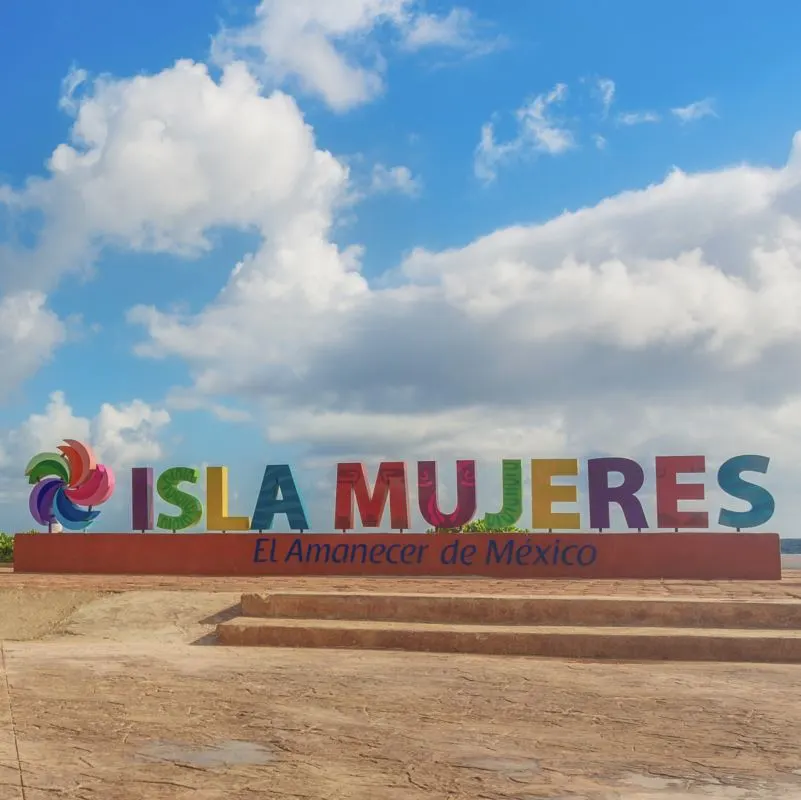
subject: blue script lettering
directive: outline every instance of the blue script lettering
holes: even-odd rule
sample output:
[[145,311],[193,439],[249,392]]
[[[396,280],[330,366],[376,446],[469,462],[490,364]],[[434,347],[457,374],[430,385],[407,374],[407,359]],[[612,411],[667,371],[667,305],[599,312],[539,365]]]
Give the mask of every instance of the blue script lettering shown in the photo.
[[[595,562],[597,555],[597,551],[594,545],[585,545],[578,550],[578,562],[580,566],[588,566]],[[586,560],[582,557],[585,551],[589,551]]]
[[327,543],[322,544],[306,541],[298,536],[292,542],[284,558],[285,564],[294,561],[298,563],[373,564],[409,565],[420,564],[430,545],[402,544],[375,544],[371,546],[361,543],[340,543],[332,547]]
[[499,565],[504,564],[508,566],[515,564],[519,566],[556,566],[560,564],[571,567],[576,566],[584,567],[589,566],[597,560],[597,548],[593,545],[585,545],[581,546],[570,544],[563,547],[561,539],[557,539],[551,544],[534,544],[531,539],[527,539],[522,543],[517,543],[513,540],[508,540],[501,547],[495,539],[490,538],[487,543],[487,549],[485,559],[485,565]]
[[[274,539],[270,537],[261,537],[256,540],[253,561],[255,563],[264,563],[268,562],[272,563],[276,563],[275,555],[276,543]],[[270,545],[269,552],[265,554],[264,549],[269,542]]]

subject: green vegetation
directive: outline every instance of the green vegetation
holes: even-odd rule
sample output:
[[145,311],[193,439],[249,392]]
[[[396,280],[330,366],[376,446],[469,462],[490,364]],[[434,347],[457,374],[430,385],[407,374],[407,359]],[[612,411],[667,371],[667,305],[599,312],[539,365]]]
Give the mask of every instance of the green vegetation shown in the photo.
[[529,533],[528,530],[519,528],[515,526],[503,526],[490,529],[483,519],[476,519],[456,528],[450,528],[428,529],[427,533],[433,533],[437,532],[442,533]]
[[8,563],[13,561],[13,537],[3,532],[0,532],[0,563]]

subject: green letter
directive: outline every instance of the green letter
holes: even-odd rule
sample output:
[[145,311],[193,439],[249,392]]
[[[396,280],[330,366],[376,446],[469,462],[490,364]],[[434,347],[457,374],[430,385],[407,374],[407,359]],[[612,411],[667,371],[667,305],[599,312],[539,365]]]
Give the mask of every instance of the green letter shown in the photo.
[[203,506],[199,499],[179,489],[178,485],[183,482],[197,483],[199,476],[199,470],[187,467],[174,467],[166,470],[161,474],[157,482],[157,492],[160,498],[170,504],[178,507],[182,513],[176,516],[172,516],[160,513],[157,520],[157,525],[159,529],[175,531],[195,526],[201,519],[203,514]]
[[502,471],[503,500],[501,512],[496,513],[487,513],[484,517],[487,532],[501,531],[515,525],[522,514],[522,465],[520,460],[502,460]]

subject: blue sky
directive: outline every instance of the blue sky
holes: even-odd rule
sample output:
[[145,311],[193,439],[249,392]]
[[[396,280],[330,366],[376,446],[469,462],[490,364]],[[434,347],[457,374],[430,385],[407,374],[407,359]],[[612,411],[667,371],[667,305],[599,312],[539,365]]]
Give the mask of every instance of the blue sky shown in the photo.
[[[0,274],[6,311],[42,299],[33,326],[50,334],[0,329],[0,351],[20,364],[9,372],[1,412],[7,528],[28,525],[19,474],[30,449],[80,419],[104,456],[122,465],[224,463],[230,466],[235,490],[251,506],[261,467],[268,462],[291,461],[306,478],[314,527],[324,530],[332,513],[333,483],[325,463],[362,455],[373,464],[377,458],[485,458],[489,472],[510,446],[509,456],[583,456],[622,448],[645,461],[664,453],[704,452],[716,463],[744,451],[775,456],[776,482],[793,482],[798,215],[791,147],[800,125],[801,59],[793,33],[801,10],[785,3],[465,3],[349,0],[335,10],[315,0],[295,4],[307,13],[307,28],[269,2],[7,3],[0,10],[0,100],[7,123],[0,128]],[[223,72],[241,68],[256,80],[261,101],[284,92],[292,107],[234,104],[242,116],[222,131],[209,105],[235,97],[224,87]],[[148,178],[151,194],[136,181],[141,169],[125,148],[164,146],[169,141],[172,161]],[[94,152],[100,163],[56,175],[47,162],[59,146]],[[264,169],[264,185],[239,183],[257,211],[242,210],[224,176]],[[237,328],[243,356],[210,355],[203,339]],[[267,287],[262,306],[252,290],[223,292],[239,259],[254,254],[240,275]],[[74,130],[101,118],[108,127],[94,146],[75,139]],[[203,79],[178,72],[170,85],[158,81],[185,58],[209,70]],[[161,126],[160,145],[143,144],[138,126],[148,122]],[[135,306],[156,308],[160,322],[130,315]],[[177,153],[187,153],[187,173],[168,174]],[[492,152],[479,152],[482,128],[492,125]],[[255,363],[268,339],[283,354]],[[150,80],[136,96],[124,89],[136,75]],[[108,524],[124,526],[124,498]],[[170,117],[170,91],[186,112]],[[293,170],[285,186],[269,169]],[[358,262],[361,285],[352,284],[351,260]],[[158,359],[135,352],[142,344],[158,351]],[[304,123],[314,138],[296,147]],[[141,243],[155,227],[162,244]],[[673,168],[688,178],[664,184]],[[571,269],[575,258],[590,271],[583,276]],[[73,95],[64,93],[70,75],[78,84]],[[767,247],[771,268],[754,253]],[[331,58],[321,77],[315,59]],[[114,208],[121,196],[137,208]]]

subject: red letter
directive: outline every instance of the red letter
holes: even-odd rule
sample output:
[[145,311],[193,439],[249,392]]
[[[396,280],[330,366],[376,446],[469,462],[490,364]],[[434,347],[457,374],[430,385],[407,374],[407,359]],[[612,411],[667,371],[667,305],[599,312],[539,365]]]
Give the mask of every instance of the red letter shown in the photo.
[[386,462],[380,464],[374,490],[371,495],[365,474],[364,465],[360,463],[341,463],[337,465],[337,480],[335,506],[335,529],[340,530],[354,529],[354,516],[353,499],[355,495],[363,527],[368,528],[380,528],[387,498],[389,495],[390,509],[390,524],[393,529],[409,529],[409,507],[405,462]]
[[657,528],[708,528],[708,514],[704,511],[679,511],[677,503],[681,500],[704,500],[704,485],[699,483],[689,484],[678,484],[677,473],[705,473],[705,456],[670,456],[668,457],[656,457]]

